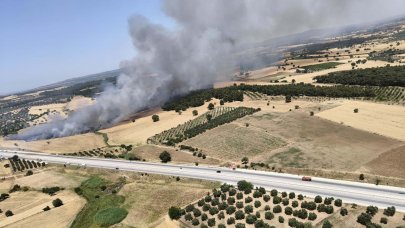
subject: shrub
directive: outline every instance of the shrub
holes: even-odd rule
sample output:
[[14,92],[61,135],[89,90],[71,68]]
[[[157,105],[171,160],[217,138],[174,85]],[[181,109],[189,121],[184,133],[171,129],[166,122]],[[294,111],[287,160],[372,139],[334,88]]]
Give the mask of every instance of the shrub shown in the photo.
[[243,202],[239,201],[240,202],[236,202],[236,207],[239,208],[239,209],[244,207],[244,206]]
[[291,215],[293,212],[292,208],[290,207],[285,207],[284,212],[286,215]]
[[250,197],[246,197],[245,199],[245,203],[249,203],[253,201],[254,200]]
[[214,104],[213,103],[209,103],[208,108],[209,110],[213,110],[214,108]]
[[218,213],[219,211],[217,207],[212,207],[209,209],[209,213],[212,215],[214,215]]
[[217,206],[219,203],[219,199],[215,198],[213,200],[212,198],[211,205],[212,206]]
[[274,214],[272,212],[268,211],[266,211],[265,214],[265,219],[270,220],[274,218]]
[[284,223],[284,218],[281,216],[279,216],[278,219],[279,223]]
[[159,156],[159,157],[161,161],[161,162],[166,163],[171,161],[171,156],[169,152],[165,151],[163,151]]
[[206,195],[208,196],[205,196],[204,200],[206,201],[204,202],[211,202],[212,198],[210,195]]
[[232,188],[229,190],[229,196],[233,196],[237,193],[236,189]]
[[207,211],[212,207],[208,204],[204,204],[202,208],[203,211]]
[[257,201],[254,202],[254,206],[257,208],[259,208],[261,206],[261,202],[257,200]]
[[197,205],[200,207],[202,207],[205,203],[204,199],[202,199],[198,201]]
[[272,189],[271,192],[271,196],[274,196],[272,197],[277,196],[278,192],[276,189]]
[[273,209],[273,212],[275,213],[279,213],[283,210],[282,209],[280,205],[276,205]]
[[14,215],[12,211],[11,210],[7,210],[5,213],[6,218],[7,217],[10,217]]
[[261,216],[260,212],[258,211],[257,210],[255,214],[256,218],[260,218]]
[[235,218],[231,217],[227,219],[227,224],[230,225],[235,223]]
[[190,212],[194,210],[195,206],[194,208],[194,205],[190,204],[186,206],[185,209],[186,212]]
[[255,198],[259,198],[262,197],[262,193],[258,191],[256,191],[253,193],[253,197]]
[[252,215],[248,214],[250,215],[247,215],[245,220],[247,224],[254,224],[257,219],[256,216]]
[[341,199],[337,199],[334,201],[334,205],[338,207],[341,207],[342,205],[342,200]]
[[193,116],[197,116],[198,115],[198,111],[197,110],[193,110],[192,112]]
[[33,175],[33,171],[32,170],[28,170],[26,174],[26,176],[28,176]]
[[222,211],[220,212],[219,212],[217,216],[219,220],[221,220],[225,218],[224,212]]
[[380,223],[385,224],[389,223],[388,222],[388,219],[386,217],[382,217],[380,220]]
[[193,226],[195,226],[199,225],[200,221],[199,223],[199,219],[195,218],[191,220],[193,221],[191,222]]
[[235,212],[235,218],[236,220],[240,220],[245,218],[245,213],[243,211],[239,210]]
[[323,225],[322,223],[322,228],[331,228],[334,226],[328,221],[330,220],[324,220]]
[[235,228],[245,228],[246,227],[245,224],[241,223],[239,223],[235,225]]
[[281,198],[277,196],[276,196],[274,197],[273,198],[273,204],[279,204],[281,202]]
[[287,197],[287,192],[283,192],[281,193],[282,197],[283,198]]
[[284,198],[282,201],[282,203],[285,207],[286,206],[289,204],[289,199],[288,198]]
[[293,202],[292,200],[292,207],[296,208],[297,206],[298,208],[298,201],[294,200]]
[[384,215],[389,216],[394,216],[394,215],[396,211],[396,209],[393,205],[392,207],[388,207],[385,209],[384,210]]
[[49,211],[51,208],[48,206],[47,205],[44,209],[43,207],[43,211]]
[[266,194],[267,195],[263,195],[263,199],[266,203],[267,202],[270,200],[270,196]]
[[194,210],[193,208],[193,213],[194,217],[198,217],[201,216],[201,211],[199,209],[195,208]]
[[227,227],[223,224],[218,224],[218,228],[225,228]]
[[253,207],[251,205],[247,205],[247,207],[246,205],[244,209],[245,213],[252,213],[253,211]]
[[252,190],[253,188],[253,184],[244,180],[240,181],[237,184],[239,190],[241,191]]
[[215,226],[216,222],[215,218],[211,218],[207,220],[207,223],[209,227],[211,227]]
[[317,195],[314,199],[314,202],[317,203],[322,203],[322,201],[323,201],[321,196]]
[[238,200],[243,199],[243,193],[240,192],[236,194],[236,197]]
[[292,199],[296,198],[295,197],[295,193],[294,192],[290,192],[289,194],[289,198]]
[[341,208],[340,212],[341,216],[346,216],[348,214],[348,210],[345,208]]
[[360,174],[359,176],[359,180],[364,180],[365,179],[364,174]]
[[202,224],[201,223],[200,228],[208,228],[208,226],[204,224]]
[[315,213],[311,212],[308,214],[308,219],[312,221],[317,219],[317,215]]
[[228,204],[233,205],[235,202],[235,198],[233,197],[229,197],[227,200]]
[[226,213],[230,215],[231,214],[233,214],[236,210],[237,209],[233,206],[229,206],[226,210]]
[[191,221],[193,218],[191,214],[189,213],[187,213],[184,218],[185,218],[186,221]]
[[204,213],[201,215],[201,220],[204,221],[208,219],[208,215]]
[[363,225],[365,225],[371,222],[372,216],[368,213],[364,213],[364,212],[360,214],[357,218],[357,222]]
[[228,204],[225,202],[223,202],[219,204],[218,207],[220,210],[224,210],[228,208]]
[[269,205],[266,205],[264,209],[265,211],[269,211],[271,209]]
[[326,197],[324,200],[324,204],[329,205],[332,203],[333,199],[334,198]]
[[63,205],[62,199],[61,201],[58,197],[57,199],[56,199],[52,201],[52,205],[55,207],[59,207]]
[[159,116],[155,114],[155,115],[152,116],[153,123],[154,122],[160,121],[159,120]]
[[297,227],[298,221],[294,218],[290,218],[288,221],[288,225],[291,227]]
[[303,200],[304,198],[302,194],[299,194],[298,197],[299,200]]
[[374,206],[368,206],[366,209],[366,213],[372,215],[370,216],[374,216],[378,211],[378,207]]

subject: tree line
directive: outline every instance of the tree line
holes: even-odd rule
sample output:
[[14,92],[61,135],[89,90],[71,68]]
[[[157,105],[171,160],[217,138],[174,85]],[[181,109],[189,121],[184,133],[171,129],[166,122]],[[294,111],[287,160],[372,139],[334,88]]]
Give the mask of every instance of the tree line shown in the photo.
[[398,86],[405,87],[405,66],[386,66],[388,67],[383,67],[353,70],[330,73],[324,76],[318,76],[314,78],[317,83],[330,83],[348,85],[376,86]]

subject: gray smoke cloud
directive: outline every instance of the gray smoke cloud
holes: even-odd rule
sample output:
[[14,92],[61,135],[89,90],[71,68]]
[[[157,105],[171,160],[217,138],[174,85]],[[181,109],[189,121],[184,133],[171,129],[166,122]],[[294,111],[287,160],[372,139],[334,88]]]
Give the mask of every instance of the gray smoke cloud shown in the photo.
[[161,25],[152,23],[142,16],[138,15],[129,18],[129,31],[138,54],[134,59],[122,62],[120,65],[124,72],[118,79],[116,86],[106,88],[104,92],[96,98],[96,104],[78,110],[70,115],[65,119],[55,119],[49,123],[30,128],[17,135],[11,137],[15,139],[33,140],[68,136],[94,130],[112,125],[143,109],[160,105],[172,97],[186,93],[190,91],[208,87],[216,81],[230,79],[232,67],[240,60],[230,57],[235,53],[250,47],[256,43],[270,38],[305,31],[305,30],[368,22],[399,14],[404,7],[404,1],[398,0],[389,1],[385,0],[261,0],[163,0],[162,9],[166,15],[176,21],[176,27],[172,29],[165,28]]

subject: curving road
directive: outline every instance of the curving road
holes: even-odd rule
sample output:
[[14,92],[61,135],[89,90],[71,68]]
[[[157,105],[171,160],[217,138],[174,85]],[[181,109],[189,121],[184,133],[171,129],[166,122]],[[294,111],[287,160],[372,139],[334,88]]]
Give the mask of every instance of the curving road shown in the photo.
[[401,188],[345,181],[335,180],[315,177],[309,182],[302,181],[300,176],[296,175],[239,169],[233,170],[228,168],[218,167],[199,166],[166,164],[109,159],[65,156],[23,151],[0,150],[0,156],[8,158],[17,155],[21,158],[32,160],[41,160],[49,163],[75,165],[90,167],[138,172],[175,176],[216,181],[232,184],[236,184],[239,180],[246,180],[253,183],[256,186],[260,186],[269,190],[273,188],[283,191],[300,193],[310,197],[318,195],[325,196],[331,196],[342,199],[345,203],[354,203],[367,206],[372,205],[380,207],[395,206],[397,210],[405,212],[405,189]]

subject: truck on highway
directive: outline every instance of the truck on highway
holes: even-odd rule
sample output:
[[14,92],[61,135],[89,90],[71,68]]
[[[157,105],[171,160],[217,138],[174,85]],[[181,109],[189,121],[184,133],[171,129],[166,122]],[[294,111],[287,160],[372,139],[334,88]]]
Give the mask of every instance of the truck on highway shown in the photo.
[[303,176],[302,179],[302,181],[311,181],[312,180],[311,177],[307,176]]

